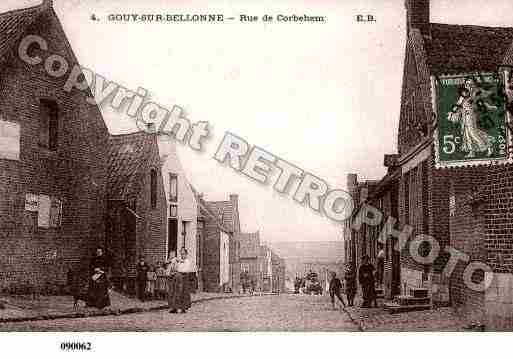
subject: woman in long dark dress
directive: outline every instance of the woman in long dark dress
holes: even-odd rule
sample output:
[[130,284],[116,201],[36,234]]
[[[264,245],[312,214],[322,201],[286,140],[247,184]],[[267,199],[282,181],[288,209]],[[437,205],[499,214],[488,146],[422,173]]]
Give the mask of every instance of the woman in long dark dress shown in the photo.
[[87,306],[102,309],[111,305],[110,301],[109,292],[110,284],[104,271],[99,268],[95,268],[94,273],[90,279],[88,290],[87,301],[86,300]]
[[363,300],[362,308],[369,308],[372,302],[377,308],[375,289],[375,279],[374,274],[375,268],[370,262],[369,256],[365,255],[362,259],[362,264],[359,269],[359,282],[362,288]]

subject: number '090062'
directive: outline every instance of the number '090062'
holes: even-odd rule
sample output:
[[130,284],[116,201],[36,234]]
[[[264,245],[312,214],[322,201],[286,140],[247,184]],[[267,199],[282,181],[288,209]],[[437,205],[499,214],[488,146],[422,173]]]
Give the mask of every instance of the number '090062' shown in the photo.
[[89,342],[62,342],[60,345],[60,349],[64,351],[90,351],[92,348],[92,344]]

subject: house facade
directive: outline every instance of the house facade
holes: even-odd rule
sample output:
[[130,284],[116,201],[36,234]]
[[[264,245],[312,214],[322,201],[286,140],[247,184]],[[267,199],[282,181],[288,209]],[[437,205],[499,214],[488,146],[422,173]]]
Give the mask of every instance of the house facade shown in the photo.
[[286,265],[285,260],[280,257],[275,253],[271,250],[272,272],[272,293],[286,293]]
[[142,131],[135,133],[120,135],[110,137],[108,155],[108,167],[106,233],[106,248],[111,259],[112,273],[112,280],[118,287],[131,293],[135,293],[135,285],[136,265],[139,257],[144,257],[147,263],[155,265],[166,260],[167,248],[166,223],[167,217],[167,204],[161,167],[161,161],[156,136]]
[[263,291],[263,273],[264,267],[261,253],[260,234],[258,231],[253,233],[240,233],[236,235],[240,243],[240,271],[248,273],[250,280],[254,283],[256,291]]
[[214,292],[227,291],[238,292],[240,284],[239,259],[239,243],[236,237],[240,230],[240,223],[238,207],[238,195],[232,193],[228,201],[205,201],[201,196],[199,202],[202,217],[204,221],[205,233],[205,237],[203,244],[202,266],[203,270],[202,274],[205,291]]
[[[47,52],[60,55],[70,64],[78,63],[50,1],[46,1],[41,5],[0,14],[0,144],[0,244],[2,248],[0,256],[0,287],[10,291],[22,291],[28,287],[37,287],[41,290],[53,290],[55,286],[65,283],[66,271],[78,267],[93,255],[95,247],[105,243],[106,183],[106,163],[100,159],[105,159],[108,147],[109,134],[98,107],[85,102],[87,93],[73,89],[69,92],[64,90],[65,78],[50,76],[42,64],[30,65],[20,59],[18,52],[20,41],[28,35],[41,36],[48,44]],[[42,50],[29,48],[30,56],[43,56]]]
[[167,217],[166,232],[167,240],[166,251],[169,256],[170,252],[178,253],[181,248],[186,248],[190,257],[197,267],[199,254],[198,247],[198,238],[202,236],[197,236],[198,214],[198,206],[196,196],[186,176],[176,150],[176,141],[169,139],[166,135],[158,138],[159,153],[161,157],[163,182],[167,201]]

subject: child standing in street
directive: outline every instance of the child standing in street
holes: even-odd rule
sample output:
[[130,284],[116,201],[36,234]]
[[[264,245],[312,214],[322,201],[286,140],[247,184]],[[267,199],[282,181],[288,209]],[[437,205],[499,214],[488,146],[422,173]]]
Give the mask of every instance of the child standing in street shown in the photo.
[[166,289],[166,271],[163,262],[158,262],[156,273],[157,278],[156,281],[156,287],[155,291],[156,293],[156,297],[159,299],[165,299],[167,290]]
[[151,266],[148,272],[147,272],[146,293],[147,298],[154,299],[155,297],[155,289],[156,285],[157,277],[156,271],[154,266]]

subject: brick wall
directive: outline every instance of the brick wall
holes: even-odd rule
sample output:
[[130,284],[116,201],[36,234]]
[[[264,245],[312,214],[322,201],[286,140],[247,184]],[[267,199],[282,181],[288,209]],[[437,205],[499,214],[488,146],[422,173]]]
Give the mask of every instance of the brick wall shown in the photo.
[[[0,258],[0,287],[26,282],[40,286],[46,283],[64,283],[67,268],[78,266],[83,259],[88,258],[93,254],[94,247],[104,242],[105,186],[105,167],[104,160],[108,133],[100,113],[96,107],[85,103],[84,94],[77,91],[67,93],[62,89],[65,78],[58,79],[48,76],[41,65],[33,66],[24,63],[12,53],[0,67],[0,112],[5,120],[19,123],[21,127],[21,156],[19,161],[0,160],[0,244],[2,251]],[[37,226],[37,213],[24,211],[26,193],[44,194],[56,197],[63,201],[62,227],[46,229]],[[60,54],[73,65],[76,60],[61,28],[52,12],[46,11],[33,26],[27,30],[27,34],[36,34],[46,38],[50,52]],[[39,147],[39,98],[50,98],[57,102],[59,110],[58,147],[54,153]]]
[[[164,261],[167,256],[167,204],[164,186],[163,175],[161,169],[159,151],[155,138],[152,139],[151,154],[146,164],[145,162],[146,169],[139,173],[139,187],[134,191],[137,193],[136,212],[141,218],[136,221],[137,227],[137,238],[136,242],[137,250],[137,256],[144,256],[147,262],[151,265],[155,265],[160,261]],[[151,170],[157,170],[157,206],[151,209],[151,202],[150,195],[151,191],[150,174]],[[133,267],[131,274],[134,273],[136,263],[130,263]],[[193,258],[191,253],[189,251],[189,256]]]
[[204,290],[208,292],[218,292],[220,289],[219,282],[220,284],[220,230],[216,222],[208,216],[205,220],[205,237],[203,251],[203,280]]
[[505,166],[496,166],[491,168],[487,179],[486,192],[489,196],[488,205],[486,209],[485,217],[487,229],[486,240],[486,248],[488,255],[487,260],[493,271],[497,273],[513,273],[513,165],[507,165]]
[[[452,247],[468,255],[471,261],[486,261],[486,256],[484,233],[485,225],[482,204],[469,202],[469,196],[473,193],[470,191],[462,192],[457,183],[453,183],[452,192],[455,196],[456,211],[450,217],[450,242]],[[484,293],[472,290],[466,286],[463,280],[463,273],[466,267],[467,263],[459,261],[450,278],[450,296],[451,304],[472,321],[481,321],[484,311]],[[483,280],[483,273],[475,272],[475,279],[479,282]]]

